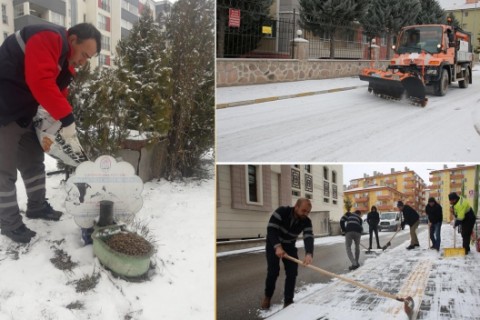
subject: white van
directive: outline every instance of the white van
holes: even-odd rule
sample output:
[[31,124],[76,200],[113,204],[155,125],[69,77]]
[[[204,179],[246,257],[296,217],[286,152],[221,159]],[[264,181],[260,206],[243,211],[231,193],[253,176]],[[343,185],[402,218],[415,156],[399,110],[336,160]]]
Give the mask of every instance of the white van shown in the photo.
[[380,213],[380,221],[378,226],[378,230],[381,231],[385,230],[388,231],[395,231],[400,230],[401,226],[402,219],[401,214],[400,212],[383,212],[385,213]]

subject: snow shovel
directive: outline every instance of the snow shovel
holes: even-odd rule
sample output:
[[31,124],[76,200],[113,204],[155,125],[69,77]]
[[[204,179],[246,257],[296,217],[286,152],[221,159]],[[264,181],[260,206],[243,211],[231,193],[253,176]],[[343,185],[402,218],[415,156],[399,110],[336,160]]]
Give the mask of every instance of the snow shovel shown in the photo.
[[444,256],[447,257],[461,256],[465,256],[465,249],[463,248],[456,248],[456,233],[457,229],[454,229],[454,247],[452,248],[445,248],[444,251]]
[[395,233],[391,238],[382,248],[383,252],[384,251],[390,246],[391,246],[391,242],[393,239],[401,229],[400,227],[400,229],[395,232]]
[[366,250],[365,253],[366,254],[377,254],[378,256],[378,253],[369,249],[361,243],[360,242],[360,246],[361,246]]
[[359,282],[353,280],[348,278],[328,271],[312,265],[305,265],[302,261],[292,257],[286,254],[283,258],[290,260],[298,264],[306,267],[316,271],[327,276],[339,279],[346,282],[358,287],[365,289],[369,291],[377,294],[381,296],[399,301],[404,303],[404,311],[411,320],[412,318],[415,304],[413,298],[409,296],[404,298],[397,296],[391,294],[369,286]]

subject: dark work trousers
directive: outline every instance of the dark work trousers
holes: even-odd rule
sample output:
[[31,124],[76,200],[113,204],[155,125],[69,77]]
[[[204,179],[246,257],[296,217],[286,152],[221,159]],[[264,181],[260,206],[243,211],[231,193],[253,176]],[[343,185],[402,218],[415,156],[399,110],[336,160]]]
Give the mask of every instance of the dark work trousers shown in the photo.
[[432,247],[438,250],[439,250],[441,241],[441,231],[442,221],[434,223],[432,223],[430,225],[430,238],[432,242]]
[[[266,282],[265,289],[265,296],[272,297],[274,292],[275,288],[276,281],[279,275],[280,269],[280,260],[275,254],[275,250],[272,245],[268,244],[267,243],[266,248],[267,265],[268,265]],[[284,303],[288,303],[293,302],[294,293],[296,278],[298,271],[298,265],[294,262],[286,259],[282,259],[286,275],[284,293]],[[289,255],[293,257],[298,259],[297,248],[293,245],[282,244],[284,251]]]
[[20,173],[24,182],[28,199],[28,209],[35,209],[44,205],[45,201],[45,176],[44,153],[31,124],[22,127],[16,122],[12,122],[5,126],[0,126],[0,228],[3,230],[14,230],[23,224],[18,205],[16,192],[17,168]]
[[372,248],[372,233],[374,232],[375,234],[377,246],[377,248],[380,248],[378,233],[378,225],[369,225],[369,248]]
[[474,215],[472,210],[466,214],[464,219],[462,223],[462,228],[461,232],[463,240],[463,248],[465,248],[465,250],[466,254],[468,254],[470,250],[470,246],[471,234],[472,233],[475,222],[475,215]]

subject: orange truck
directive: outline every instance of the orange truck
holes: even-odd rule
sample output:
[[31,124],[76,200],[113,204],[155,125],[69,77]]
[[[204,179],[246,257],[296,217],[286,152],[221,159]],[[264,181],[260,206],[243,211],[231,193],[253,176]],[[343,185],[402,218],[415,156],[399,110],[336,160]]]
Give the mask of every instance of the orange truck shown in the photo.
[[473,58],[471,40],[471,34],[450,25],[434,24],[409,26],[402,28],[392,47],[395,53],[386,70],[364,68],[359,76],[361,80],[369,82],[368,91],[387,99],[401,99],[405,92],[407,97],[416,105],[425,106],[428,101],[426,94],[427,88],[436,95],[441,96],[445,95],[450,84],[457,81],[460,88],[467,88],[472,82],[472,74]]

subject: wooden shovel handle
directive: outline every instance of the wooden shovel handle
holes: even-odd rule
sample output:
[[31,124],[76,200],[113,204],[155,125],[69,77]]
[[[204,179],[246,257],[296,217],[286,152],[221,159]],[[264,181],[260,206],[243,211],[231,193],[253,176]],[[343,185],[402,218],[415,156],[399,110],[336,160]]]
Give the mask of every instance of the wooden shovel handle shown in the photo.
[[322,274],[326,275],[330,277],[336,278],[349,283],[355,286],[360,287],[369,291],[375,293],[384,297],[393,299],[399,301],[404,301],[404,299],[391,294],[369,286],[353,280],[337,274],[328,271],[320,268],[313,265],[305,265],[302,261],[292,257],[288,255],[284,255],[283,258],[290,260],[298,264],[316,271]]

